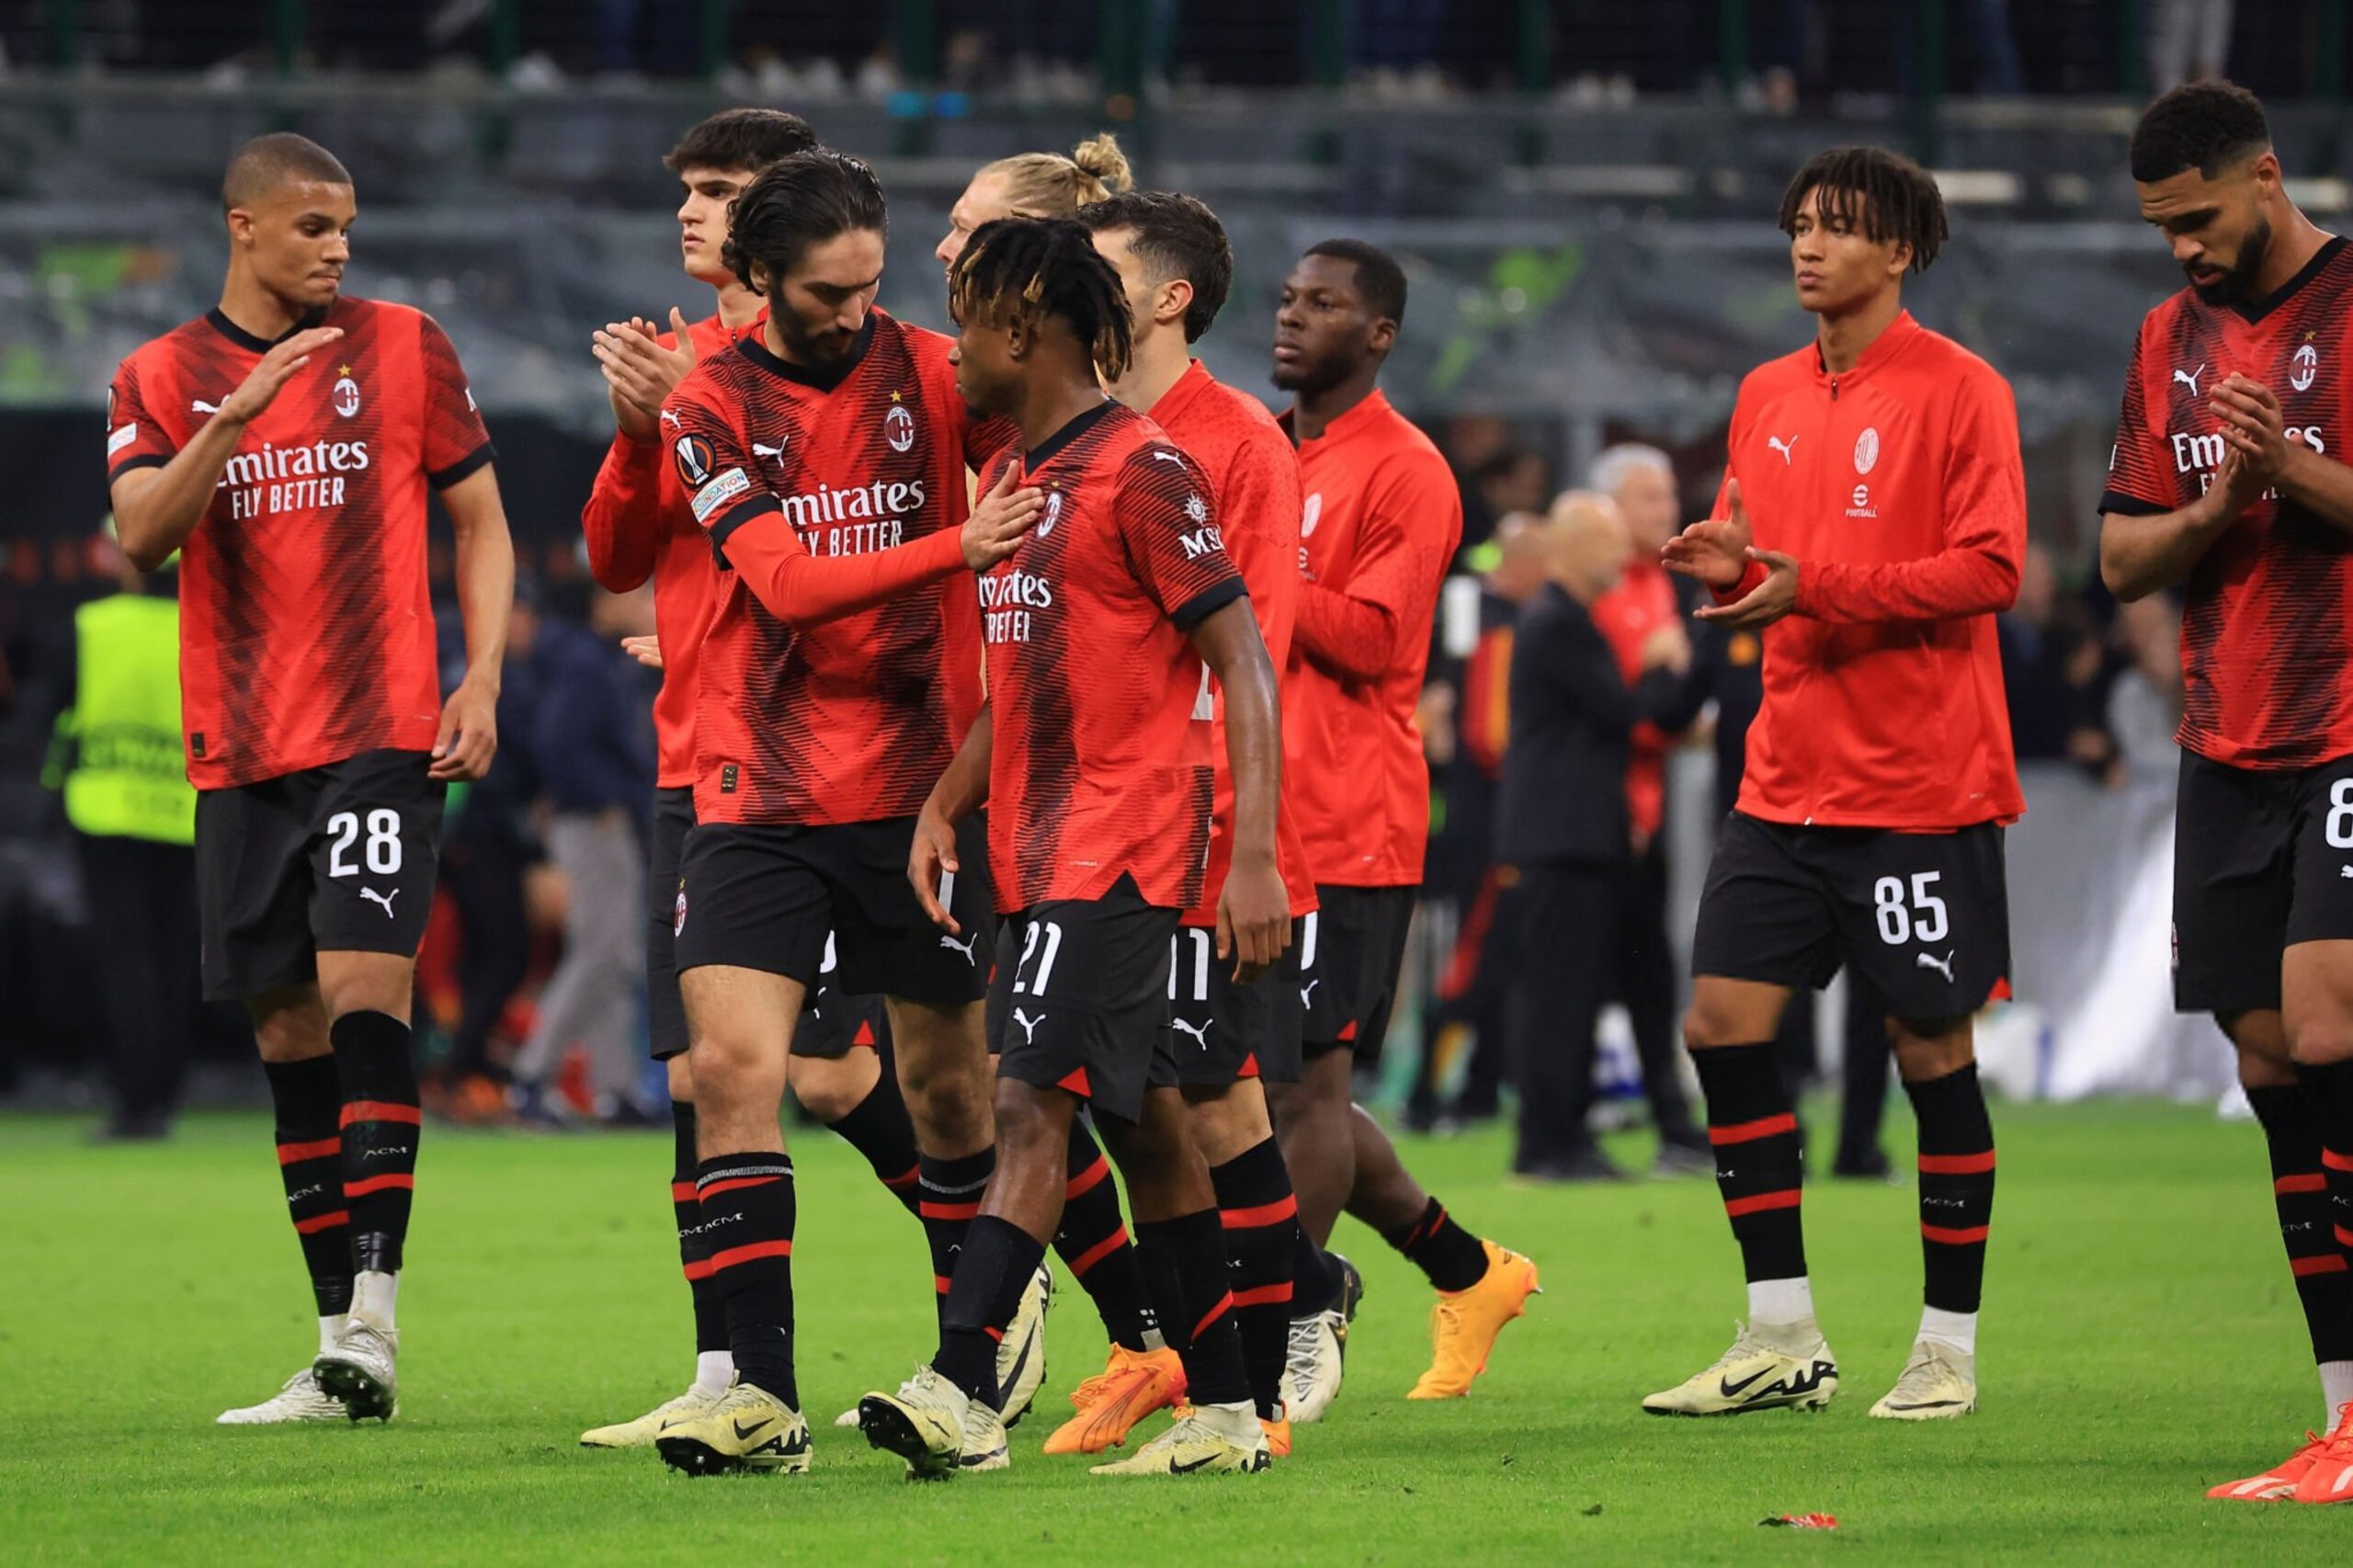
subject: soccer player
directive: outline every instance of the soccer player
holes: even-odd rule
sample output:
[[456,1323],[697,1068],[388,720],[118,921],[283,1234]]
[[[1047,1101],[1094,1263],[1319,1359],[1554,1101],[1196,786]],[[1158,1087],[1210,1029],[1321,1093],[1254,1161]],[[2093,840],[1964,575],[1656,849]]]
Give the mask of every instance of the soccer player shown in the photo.
[[2344,313],[2353,292],[2353,245],[2315,227],[2289,198],[2260,102],[2237,85],[2210,81],[2171,90],[2147,108],[2132,138],[2130,160],[2143,217],[2161,231],[2189,284],[2145,316],[2127,381],[2110,476],[2102,501],[2102,576],[2121,600],[2181,587],[2184,693],[2174,897],[2176,1006],[2212,1014],[2237,1049],[2240,1077],[2268,1140],[2276,1210],[2320,1374],[2326,1432],[2265,1472],[2215,1487],[2208,1495],[2240,1501],[2353,1502],[2353,702],[2347,616],[2353,609],[2353,476],[2338,457],[2353,438],[2353,415],[2338,369],[2353,342]]
[[[981,863],[949,896],[967,933],[961,942],[935,932],[904,878],[916,806],[954,754],[980,702],[979,616],[966,571],[998,560],[1042,510],[1039,494],[1002,484],[967,516],[964,468],[985,440],[955,389],[946,340],[875,311],[888,225],[881,187],[860,161],[820,148],[772,164],[735,198],[721,262],[768,301],[761,329],[699,360],[661,408],[661,427],[689,509],[720,564],[697,677],[695,823],[682,855],[673,926],[696,1096],[699,1212],[711,1249],[706,1264],[725,1303],[735,1381],[719,1402],[669,1417],[655,1437],[663,1460],[687,1471],[805,1470],[810,1448],[793,1380],[790,1267],[795,1192],[777,1119],[793,1027],[833,946],[843,994],[885,993],[929,1188],[942,1165],[986,1173],[993,1162],[978,941],[991,933]],[[968,1218],[924,1205],[936,1276],[946,1277]]]
[[[1178,1078],[1218,1199],[1252,1393],[1276,1458],[1289,1453],[1290,1430],[1281,1407],[1299,1225],[1295,1195],[1268,1118],[1263,1082],[1294,1082],[1299,1075],[1302,1017],[1296,963],[1299,922],[1314,908],[1314,892],[1290,806],[1278,812],[1279,861],[1290,900],[1294,941],[1281,963],[1246,986],[1213,959],[1216,908],[1210,894],[1222,886],[1234,843],[1233,785],[1229,768],[1219,767],[1205,897],[1185,914],[1173,957],[1172,982]],[[1297,550],[1301,500],[1296,460],[1279,426],[1259,401],[1217,381],[1189,351],[1225,302],[1233,275],[1233,251],[1217,216],[1198,199],[1172,193],[1128,192],[1080,209],[1077,217],[1119,273],[1130,307],[1133,350],[1128,370],[1107,386],[1117,401],[1146,415],[1207,472],[1225,547],[1241,575],[1274,669],[1288,662],[1298,594]],[[1136,1399],[1116,1381],[1051,1439],[1047,1451],[1095,1451],[1123,1439]],[[1213,759],[1224,758],[1217,690],[1209,691]]]
[[[268,1401],[220,1416],[228,1425],[391,1416],[397,1409],[395,1299],[412,1201],[421,1115],[409,1023],[415,955],[432,896],[446,785],[480,778],[491,762],[514,567],[490,444],[454,351],[438,324],[416,310],[343,295],[356,199],[351,176],[325,148],[286,132],[249,141],[231,160],[222,185],[231,261],[218,308],[140,348],[119,366],[109,394],[107,450],[111,498],[125,556],[145,571],[181,552],[183,725],[196,816],[205,993],[247,1005],[275,1107],[277,1157],[320,1319],[318,1357]],[[467,671],[446,702],[439,695],[425,540],[427,488],[438,493],[453,522]]]
[[1321,1252],[1344,1205],[1422,1269],[1438,1293],[1432,1362],[1408,1397],[1465,1396],[1505,1324],[1520,1315],[1539,1279],[1529,1259],[1470,1234],[1409,1176],[1387,1135],[1349,1097],[1355,1055],[1378,1053],[1394,1000],[1429,827],[1429,777],[1414,716],[1422,688],[1439,583],[1461,539],[1461,495],[1436,445],[1389,405],[1377,382],[1405,312],[1406,278],[1392,256],[1365,242],[1337,238],[1314,246],[1297,263],[1282,288],[1273,348],[1273,383],[1296,400],[1281,421],[1296,445],[1302,490],[1298,619],[1286,679],[1297,723],[1286,731],[1286,759],[1319,909],[1303,925],[1299,967],[1305,1017],[1302,1079],[1268,1091],[1282,1152],[1296,1186],[1304,1244],[1297,1257],[1290,1365],[1291,1421],[1319,1420],[1339,1390],[1343,1342],[1360,1289],[1345,1259]]
[[[1108,1159],[1084,1116],[1073,1119],[1062,1224],[1053,1238],[1054,1251],[1091,1299],[1109,1340],[1105,1369],[1084,1380],[1069,1397],[1087,1430],[1107,1444],[1118,1441],[1136,1420],[1179,1401],[1184,1391],[1181,1359],[1167,1347],[1136,1259]],[[952,208],[950,227],[934,251],[949,272],[974,229],[1006,217],[1061,218],[1131,187],[1131,172],[1113,136],[1104,132],[1080,144],[1071,154],[1033,152],[1000,159],[980,169]],[[1074,1427],[1067,1424],[1050,1442],[1060,1442]]]
[[2005,704],[1995,617],[2015,600],[2025,539],[2024,485],[2012,393],[1990,366],[1904,312],[1904,276],[1931,265],[1949,233],[1938,186],[1915,164],[1876,148],[1820,153],[1789,185],[1780,208],[1801,305],[1818,318],[1815,341],[1748,374],[1730,422],[1728,476],[1711,519],[1690,525],[1665,548],[1665,563],[1713,590],[1701,617],[1733,633],[1763,631],[1763,706],[1747,736],[1747,770],[1711,864],[1699,912],[1686,1034],[1703,1091],[1719,1187],[1745,1265],[1750,1320],[1718,1362],[1643,1403],[1654,1415],[1712,1415],[1825,1404],[1838,1385],[1836,1362],[1815,1321],[1801,1229],[1802,1140],[1772,1042],[1794,987],[1818,987],[1847,964],[1885,997],[1899,1071],[1916,1112],[1926,1304],[1911,1360],[1872,1415],[1910,1421],[1959,1416],[1974,1408],[1976,1328],[1995,1176],[1995,1143],[1973,1057],[1972,1015],[2006,989],[2009,950],[2002,827],[2022,812]]
[[1000,1161],[954,1271],[938,1354],[894,1393],[862,1400],[861,1420],[873,1444],[903,1456],[914,1475],[951,1475],[996,1445],[974,1437],[994,1427],[993,1348],[1060,1220],[1069,1126],[1082,1102],[1092,1105],[1128,1178],[1142,1267],[1173,1278],[1182,1314],[1164,1324],[1184,1360],[1191,1412],[1133,1456],[1094,1473],[1168,1475],[1264,1470],[1269,1445],[1250,1400],[1215,1195],[1176,1084],[1167,990],[1181,912],[1203,898],[1215,773],[1196,712],[1207,667],[1222,687],[1235,803],[1231,869],[1218,898],[1217,960],[1250,980],[1276,962],[1288,940],[1288,899],[1276,858],[1280,739],[1274,676],[1201,470],[1143,416],[1105,397],[1097,382],[1127,372],[1132,335],[1120,280],[1075,222],[1009,219],[981,226],[959,259],[951,286],[959,383],[974,408],[1015,420],[1022,446],[997,464],[1049,495],[1035,534],[982,582],[991,684],[990,704],[926,803],[908,876],[950,937],[970,930],[933,891],[961,863],[957,827],[986,799],[992,881],[1006,921],[995,983],[1006,1018],[997,1096]]
[[[688,511],[661,431],[661,406],[699,357],[720,352],[760,319],[764,301],[724,267],[729,205],[763,167],[816,144],[815,134],[801,117],[769,108],[734,108],[713,116],[691,129],[664,160],[684,188],[678,216],[685,271],[715,290],[715,312],[690,325],[674,310],[672,332],[658,333],[643,320],[608,324],[594,341],[614,410],[617,430],[582,517],[592,574],[608,592],[627,592],[652,578],[664,681],[654,709],[660,759],[649,859],[646,937],[652,1050],[666,1065],[675,1131],[671,1188],[682,1266],[688,1280],[697,1348],[694,1378],[687,1391],[636,1419],[589,1430],[580,1439],[587,1447],[650,1447],[665,1419],[723,1396],[733,1376],[724,1309],[712,1276],[694,1186],[699,1160],[687,1030],[672,952],[679,858],[693,819],[694,709],[699,642],[718,574],[709,545]],[[875,1041],[866,1009],[832,996],[794,1031],[789,1085],[803,1108],[854,1145],[912,1213],[916,1205],[917,1153],[913,1129],[894,1082],[881,1076],[877,1052],[852,1047]]]

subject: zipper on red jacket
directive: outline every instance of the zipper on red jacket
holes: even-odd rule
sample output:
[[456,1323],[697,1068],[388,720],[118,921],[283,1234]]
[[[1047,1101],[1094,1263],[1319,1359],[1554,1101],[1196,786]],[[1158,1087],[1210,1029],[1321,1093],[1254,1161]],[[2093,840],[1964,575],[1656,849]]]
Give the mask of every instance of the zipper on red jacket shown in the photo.
[[1835,403],[1837,399],[1838,392],[1838,376],[1834,374],[1830,379],[1829,384],[1831,400]]

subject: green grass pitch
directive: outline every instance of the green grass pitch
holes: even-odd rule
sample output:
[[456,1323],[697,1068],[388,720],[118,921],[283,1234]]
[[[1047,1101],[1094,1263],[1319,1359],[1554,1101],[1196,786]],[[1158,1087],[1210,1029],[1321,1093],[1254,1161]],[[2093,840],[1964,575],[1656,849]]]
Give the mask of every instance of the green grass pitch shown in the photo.
[[[1051,1379],[1006,1474],[910,1487],[894,1461],[826,1424],[868,1387],[901,1379],[932,1344],[918,1229],[827,1133],[798,1136],[801,1383],[818,1447],[811,1476],[688,1480],[651,1455],[579,1450],[579,1429],[636,1414],[681,1387],[692,1352],[669,1226],[666,1136],[532,1137],[427,1130],[404,1301],[403,1417],[388,1428],[217,1429],[215,1412],[262,1398],[311,1351],[312,1315],[259,1115],[197,1117],[165,1147],[89,1150],[78,1119],[0,1119],[0,1557],[12,1562],[857,1562],[1474,1563],[1502,1562],[2344,1562],[2353,1551],[2353,1510],[2208,1504],[2202,1488],[2279,1459],[2317,1415],[2316,1385],[2271,1213],[2259,1133],[2189,1108],[1997,1107],[2002,1157],[1975,1417],[1913,1428],[1865,1416],[1899,1368],[1917,1318],[1918,1241],[1911,1191],[1817,1182],[1806,1208],[1816,1299],[1847,1381],[1828,1412],[1684,1422],[1644,1417],[1636,1400],[1708,1363],[1741,1310],[1736,1257],[1707,1180],[1566,1192],[1506,1183],[1499,1136],[1406,1142],[1407,1159],[1467,1223],[1535,1256],[1547,1284],[1467,1402],[1410,1405],[1401,1397],[1426,1360],[1427,1290],[1408,1266],[1350,1221],[1336,1238],[1369,1278],[1342,1400],[1326,1424],[1299,1429],[1297,1456],[1259,1478],[1108,1481],[1035,1451],[1074,1381],[1099,1366],[1104,1338],[1082,1294],[1063,1290],[1050,1321]],[[1836,1534],[1759,1529],[1767,1514],[1836,1513]],[[1899,1101],[1890,1146],[1909,1143]]]

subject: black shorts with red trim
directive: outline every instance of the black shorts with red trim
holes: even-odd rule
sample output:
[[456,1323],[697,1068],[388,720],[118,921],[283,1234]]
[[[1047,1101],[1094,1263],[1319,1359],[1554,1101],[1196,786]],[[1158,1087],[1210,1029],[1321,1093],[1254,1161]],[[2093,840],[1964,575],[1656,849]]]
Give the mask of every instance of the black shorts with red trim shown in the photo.
[[1394,1009],[1418,887],[1353,887],[1318,884],[1318,910],[1302,917],[1298,943],[1298,985],[1303,1008],[1303,1052],[1312,1057],[1346,1045],[1363,1062],[1378,1058]]
[[1176,1084],[1176,1065],[1170,1041],[1169,970],[1180,912],[1146,903],[1131,875],[1123,875],[1101,899],[1046,901],[1006,918],[1000,937],[989,1012],[1002,1029],[995,1041],[999,1074],[1041,1088],[1061,1088],[1081,1098],[1097,1113],[1132,1123],[1140,1117],[1146,1088]]
[[422,940],[435,891],[446,786],[427,777],[431,759],[424,753],[384,749],[364,752],[341,761],[247,784],[199,792],[195,826],[202,985],[209,1000],[241,1000],[313,979],[319,950],[386,953],[414,959]]
[[2224,1014],[2281,1006],[2283,954],[2288,947],[2307,942],[2353,938],[2353,757],[2337,758],[2308,768],[2258,771],[2225,765],[2184,750],[2180,764],[2176,833],[2174,902],[2174,987],[2177,1010]]
[[1890,1017],[1918,1021],[1961,1017],[2008,994],[2010,954],[2002,828],[1990,821],[1944,834],[1773,824],[1735,812],[1726,820],[1700,900],[1692,958],[1693,973],[1798,988],[1821,988],[1845,965],[1851,965],[1883,996]]
[[1172,1040],[1178,1081],[1188,1086],[1225,1086],[1249,1078],[1295,1083],[1302,1067],[1304,1013],[1300,967],[1305,923],[1312,915],[1294,919],[1290,946],[1271,971],[1246,985],[1233,979],[1232,957],[1221,961],[1215,952],[1216,932],[1209,927],[1183,926],[1172,937],[1170,988]]
[[835,946],[839,990],[851,996],[889,995],[945,1007],[981,1000],[987,993],[987,970],[979,958],[991,950],[995,926],[985,870],[985,824],[977,814],[959,827],[962,870],[946,890],[948,907],[962,928],[962,937],[949,937],[926,917],[906,876],[914,818],[817,825],[702,824],[686,839],[674,917],[676,969],[722,964],[779,974],[815,991],[821,982],[829,937]]
[[[650,836],[646,940],[650,1046],[655,1061],[683,1054],[688,1049],[689,1034],[677,977],[676,945],[686,906],[681,867],[686,842],[695,828],[693,792],[689,786],[656,790]],[[837,943],[828,931],[817,986],[811,991],[791,1041],[791,1055],[837,1060],[859,1046],[877,1048],[887,1032],[887,1018],[878,997],[851,997],[834,991],[831,982],[837,966]]]

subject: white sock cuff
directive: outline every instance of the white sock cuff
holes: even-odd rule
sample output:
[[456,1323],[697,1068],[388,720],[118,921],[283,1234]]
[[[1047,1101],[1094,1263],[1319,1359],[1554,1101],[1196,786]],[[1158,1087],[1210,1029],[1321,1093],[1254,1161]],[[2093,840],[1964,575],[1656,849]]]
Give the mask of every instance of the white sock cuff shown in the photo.
[[1811,1324],[1815,1316],[1809,1278],[1802,1276],[1790,1278],[1750,1282],[1746,1288],[1751,1324],[1785,1326]]
[[695,1385],[702,1391],[713,1394],[723,1392],[732,1383],[734,1371],[732,1351],[699,1352],[696,1358]]
[[1937,1341],[1967,1355],[1974,1356],[1978,1313],[1953,1312],[1924,1306],[1918,1339]]

